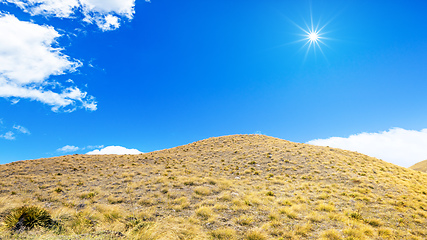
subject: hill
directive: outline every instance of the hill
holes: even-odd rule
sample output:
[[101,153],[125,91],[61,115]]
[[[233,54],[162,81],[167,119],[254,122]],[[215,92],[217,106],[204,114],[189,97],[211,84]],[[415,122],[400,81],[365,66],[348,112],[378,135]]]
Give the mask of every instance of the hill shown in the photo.
[[422,161],[418,163],[417,163],[410,167],[410,169],[411,169],[423,172],[427,172],[427,160],[423,160],[425,161]]
[[[3,223],[0,239],[28,239],[245,239],[249,240],[278,239],[427,239],[427,174],[398,166],[354,152],[325,147],[296,143],[261,135],[234,135],[208,139],[170,149],[137,155],[75,155],[27,161],[16,162],[0,166],[0,219]],[[53,228],[41,227],[26,231],[7,224],[21,206],[38,206],[47,210],[57,227]]]

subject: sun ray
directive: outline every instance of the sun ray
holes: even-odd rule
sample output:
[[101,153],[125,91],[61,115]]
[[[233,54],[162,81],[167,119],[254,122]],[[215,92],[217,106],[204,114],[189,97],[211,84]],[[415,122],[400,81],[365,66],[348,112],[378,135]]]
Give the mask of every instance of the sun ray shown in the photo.
[[321,24],[321,21],[315,21],[312,14],[312,10],[310,7],[310,14],[308,22],[303,19],[303,25],[301,26],[296,23],[291,21],[294,25],[302,31],[302,34],[296,34],[302,37],[302,38],[292,43],[305,42],[300,50],[306,48],[304,56],[304,62],[311,51],[316,56],[318,50],[323,55],[326,60],[326,56],[322,48],[323,46],[330,47],[324,42],[331,39],[324,36],[328,34],[328,32],[324,32],[325,27],[330,24],[331,20],[327,21],[325,24]]
[[[294,41],[278,45],[269,49],[274,49],[282,47],[286,45],[299,43],[303,43],[301,47],[297,50],[304,53],[304,63],[311,51],[313,53],[315,58],[316,58],[318,50],[325,59],[327,61],[326,55],[323,48],[324,47],[331,49],[325,42],[327,42],[334,39],[327,36],[332,32],[330,31],[325,31],[326,27],[338,16],[334,16],[329,19],[322,19],[326,21],[322,21],[321,22],[322,18],[315,19],[313,16],[312,10],[310,6],[310,14],[308,19],[302,19],[302,23],[298,24],[286,16],[282,15],[287,20],[293,25],[300,30],[300,33],[293,34],[300,37]],[[302,49],[306,49],[305,51]]]

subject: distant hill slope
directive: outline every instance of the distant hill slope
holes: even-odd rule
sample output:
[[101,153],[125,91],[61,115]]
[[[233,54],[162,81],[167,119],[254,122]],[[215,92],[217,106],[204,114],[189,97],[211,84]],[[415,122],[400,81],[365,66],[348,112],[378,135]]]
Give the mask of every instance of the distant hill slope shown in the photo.
[[425,161],[422,161],[418,163],[417,163],[410,167],[410,169],[416,170],[418,171],[427,172],[427,160],[423,160]]
[[[29,233],[20,233],[20,237],[29,239],[36,234],[42,239],[92,239],[297,239],[427,239],[427,174],[398,166],[355,152],[291,142],[262,135],[235,135],[207,139],[171,149],[136,155],[74,155],[45,159],[17,162],[0,166],[0,221],[4,221],[12,209],[25,205],[43,206],[61,226],[60,230],[33,230]],[[3,227],[0,233],[0,239],[14,238],[11,231]]]

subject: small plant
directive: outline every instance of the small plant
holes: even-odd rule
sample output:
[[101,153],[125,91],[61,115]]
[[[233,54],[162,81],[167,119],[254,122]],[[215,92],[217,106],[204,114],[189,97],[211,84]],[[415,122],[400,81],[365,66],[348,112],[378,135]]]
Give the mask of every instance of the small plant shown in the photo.
[[75,215],[71,221],[70,226],[73,232],[77,234],[80,234],[92,231],[93,228],[95,224],[91,217],[88,213],[84,212],[79,212],[79,213]]
[[305,237],[311,232],[313,228],[311,224],[309,223],[307,223],[303,225],[297,225],[295,229],[295,234]]
[[308,214],[307,218],[312,222],[319,222],[323,221],[323,217],[316,212],[310,212],[312,213]]
[[275,195],[274,192],[270,191],[269,190],[266,194],[266,196],[274,196]]
[[265,234],[258,230],[252,230],[248,232],[244,239],[247,240],[265,240],[268,238],[265,235]]
[[167,194],[169,190],[167,188],[163,188],[161,191],[161,193],[166,194]]
[[115,204],[122,203],[124,202],[124,198],[122,197],[115,197],[111,196],[107,198],[107,201],[111,204]]
[[283,206],[292,206],[293,204],[291,200],[287,199],[280,199],[276,202],[280,205]]
[[284,214],[289,218],[292,219],[296,219],[297,217],[297,213],[292,209],[289,207],[284,207],[279,209],[279,213]]
[[201,207],[196,210],[196,215],[203,219],[204,220],[206,220],[213,215],[213,212],[211,208],[207,207]]
[[4,223],[7,228],[14,231],[18,231],[29,230],[35,227],[43,227],[48,228],[53,227],[55,222],[52,219],[48,211],[43,208],[36,206],[24,206],[19,208],[18,208],[11,211],[10,214],[5,217]]
[[97,194],[94,192],[85,192],[87,193],[82,193],[79,197],[82,199],[91,199]]
[[362,220],[363,219],[362,215],[358,212],[351,212],[349,215],[350,218],[358,220]]
[[329,198],[329,195],[327,193],[323,193],[317,197],[320,199],[325,200]]
[[346,228],[348,229],[344,229],[343,232],[346,236],[348,236],[347,240],[348,239],[364,239],[364,234],[360,229],[350,228]]
[[328,240],[338,240],[342,239],[340,234],[337,230],[333,229],[329,229],[329,230],[324,231],[321,235],[323,239]]
[[235,219],[235,222],[240,225],[243,226],[247,226],[251,225],[254,220],[252,216],[240,216],[240,217]]
[[374,227],[378,227],[382,225],[382,221],[379,219],[368,219],[364,221],[366,222],[370,225]]
[[112,210],[114,211],[109,211],[104,213],[103,215],[106,221],[111,223],[112,222],[113,222],[121,218],[121,215],[119,211],[116,211]]
[[388,238],[388,237],[392,236],[392,232],[391,229],[387,228],[382,228],[378,229],[378,235],[382,237]]
[[150,205],[154,204],[152,199],[148,197],[147,198],[143,198],[138,201],[138,204],[145,206],[152,206]]
[[228,228],[219,228],[221,229],[217,229],[211,232],[210,231],[210,235],[214,238],[212,239],[225,240],[232,240],[236,239],[236,232],[234,229]]
[[194,191],[197,194],[202,196],[206,196],[210,194],[211,192],[211,191],[208,187],[198,186],[200,187],[196,187]]
[[327,212],[331,212],[335,211],[335,207],[333,205],[329,204],[327,204],[321,203],[321,205],[320,203],[318,207],[317,205],[317,210]]

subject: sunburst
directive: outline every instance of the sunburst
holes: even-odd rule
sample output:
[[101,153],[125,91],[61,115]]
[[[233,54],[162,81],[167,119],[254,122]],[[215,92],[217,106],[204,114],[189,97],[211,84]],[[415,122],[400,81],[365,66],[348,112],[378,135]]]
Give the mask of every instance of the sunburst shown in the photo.
[[325,25],[320,25],[320,21],[318,21],[315,25],[313,19],[312,13],[310,10],[310,24],[308,24],[304,20],[305,27],[306,28],[304,28],[292,21],[290,21],[304,33],[299,34],[297,34],[303,38],[294,42],[305,42],[303,46],[300,48],[302,49],[306,48],[305,59],[311,50],[315,55],[317,51],[320,51],[325,58],[326,60],[326,57],[322,49],[322,45],[323,46],[329,47],[328,46],[324,41],[330,39],[330,38],[325,37],[326,32],[325,34],[324,30],[326,26],[330,23],[330,21],[324,24]]

